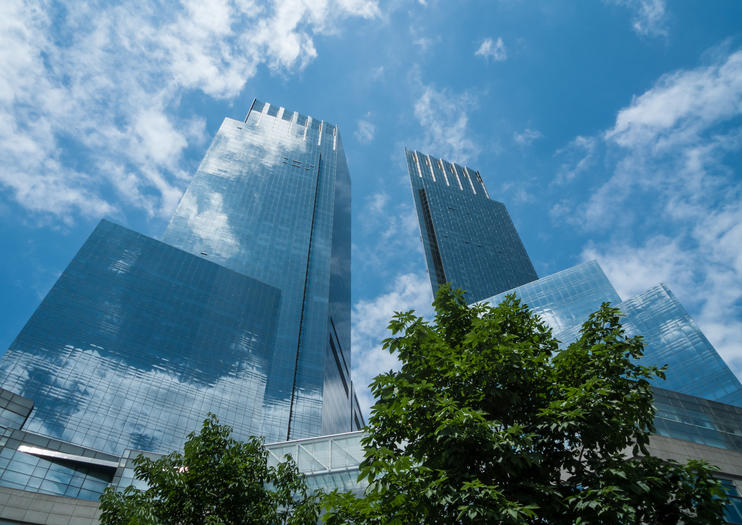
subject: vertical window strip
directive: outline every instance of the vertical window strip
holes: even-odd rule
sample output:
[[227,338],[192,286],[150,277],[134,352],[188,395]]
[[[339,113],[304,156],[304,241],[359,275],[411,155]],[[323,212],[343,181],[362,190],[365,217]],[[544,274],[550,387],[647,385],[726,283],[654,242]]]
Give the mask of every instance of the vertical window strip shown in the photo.
[[489,194],[478,170],[476,173],[477,179],[481,186],[487,198],[490,198]]
[[337,150],[336,149],[337,143],[337,127],[336,125],[333,129],[333,151]]
[[321,146],[323,131],[323,127],[324,121],[321,121],[320,123],[318,137],[318,141],[317,145],[320,146]]
[[292,115],[292,117],[290,121],[289,132],[290,134],[292,130],[294,123],[298,121],[298,114],[295,110]]
[[461,191],[463,191],[463,186],[462,184],[457,170],[455,164],[451,163],[450,164],[450,165],[458,183],[458,185]]
[[433,269],[438,285],[443,285],[446,281],[445,272],[443,266],[432,217],[430,211],[426,192],[423,188],[418,191],[419,198],[424,219],[423,221],[425,226],[430,254],[433,264]]
[[334,344],[333,339],[331,334],[329,338],[329,343],[340,377],[346,393],[346,398],[350,393],[347,382],[345,378],[345,374],[340,362],[340,360],[338,356],[338,352]]
[[476,196],[477,193],[470,175],[468,170],[466,166],[464,166],[464,171],[473,192]]
[[426,155],[426,159],[433,181],[436,182],[436,179],[432,164],[429,155]]
[[261,121],[263,117],[267,112],[271,104],[266,102],[264,105],[256,123],[256,125],[260,125]]
[[285,109],[286,108],[281,107],[280,106],[276,116],[277,119],[281,119],[284,113]]
[[447,186],[450,186],[449,180],[446,172],[445,168],[441,159],[438,159],[438,163],[444,178],[445,182]]
[[308,129],[310,128],[312,120],[312,116],[308,116],[305,124],[304,135],[303,139],[306,140]]
[[413,155],[419,176],[421,178],[423,178],[417,153],[416,151],[413,151]]

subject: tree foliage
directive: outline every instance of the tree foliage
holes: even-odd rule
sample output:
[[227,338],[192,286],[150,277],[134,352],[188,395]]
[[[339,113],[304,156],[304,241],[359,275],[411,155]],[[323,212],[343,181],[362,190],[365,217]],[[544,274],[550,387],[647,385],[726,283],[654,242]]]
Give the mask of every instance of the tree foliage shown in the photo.
[[626,337],[619,321],[619,312],[606,303],[583,324],[579,340],[560,351],[550,329],[512,295],[497,307],[485,305],[466,306],[462,294],[442,286],[435,300],[435,323],[426,322],[412,312],[397,313],[389,325],[392,335],[383,346],[400,359],[402,369],[377,376],[370,387],[376,398],[364,439],[365,459],[361,465],[361,476],[370,482],[365,497],[334,493],[328,499],[327,523],[390,523],[615,524],[660,523],[721,524],[725,495],[713,475],[714,467],[697,460],[682,464],[652,457],[646,448],[653,425],[652,393],[648,379],[664,376],[664,370],[637,364],[644,348],[641,337]]
[[120,493],[108,487],[101,498],[102,525],[165,524],[191,525],[202,524],[218,525],[247,524],[315,524],[318,520],[320,505],[319,495],[309,495],[303,476],[289,456],[275,467],[268,466],[268,453],[261,440],[253,437],[243,443],[231,437],[231,427],[218,424],[217,417],[210,413],[199,434],[189,433],[183,453],[175,452],[157,459],[151,459],[141,455],[134,460],[136,477],[150,487],[144,491],[130,486]]

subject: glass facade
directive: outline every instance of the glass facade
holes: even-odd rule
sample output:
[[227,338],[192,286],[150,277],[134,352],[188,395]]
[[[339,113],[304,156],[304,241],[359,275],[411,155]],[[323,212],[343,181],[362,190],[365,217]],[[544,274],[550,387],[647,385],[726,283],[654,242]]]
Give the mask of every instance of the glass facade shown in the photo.
[[596,261],[590,261],[486,299],[491,304],[498,304],[510,293],[514,293],[549,325],[563,347],[577,339],[582,323],[605,301],[617,306],[623,315],[622,322],[628,335],[642,335],[645,344],[643,365],[668,366],[666,380],[655,380],[658,386],[687,394],[742,407],[742,385],[667,287],[660,284],[626,301],[622,302]]
[[742,407],[742,385],[692,319],[666,286],[660,284],[640,294],[617,305],[625,317],[623,321],[627,333],[642,335],[645,343],[645,352],[642,362],[649,365],[668,366],[666,380],[656,381],[657,386],[698,397]]
[[45,494],[90,500],[98,500],[106,487],[113,479],[119,460],[118,456],[111,455],[32,433],[4,428],[0,428],[0,486]]
[[[289,439],[351,430],[350,349],[350,178],[339,133],[335,125],[256,100],[244,122],[225,119],[162,237],[165,242],[271,285],[281,291],[276,344],[265,390],[264,435],[270,439]],[[283,429],[280,437],[273,429]]]
[[101,221],[0,361],[0,385],[35,402],[35,407],[22,429],[116,455],[129,448],[166,452],[180,448],[188,432],[198,428],[209,411],[234,426],[236,436],[261,435],[266,378],[271,369],[280,291],[260,282],[107,221]]
[[478,301],[537,279],[536,273],[504,204],[491,200],[478,171],[415,151],[406,150],[407,164],[430,278],[434,293],[441,284],[449,282],[456,288],[464,289],[468,302]]
[[590,261],[564,270],[486,299],[491,305],[497,305],[509,294],[513,293],[545,322],[551,327],[556,338],[564,345],[573,342],[579,334],[579,329],[589,315],[597,310],[603,302],[618,303],[620,298],[596,261]]
[[33,408],[33,401],[13,393],[0,387],[0,427],[11,429],[20,429],[27,419]]
[[722,486],[729,499],[729,503],[725,508],[725,522],[733,524],[742,524],[742,498],[741,498],[733,480],[725,479],[721,479]]
[[292,457],[297,464],[298,469],[306,476],[307,485],[310,489],[328,492],[335,490],[362,493],[368,485],[367,479],[358,482],[359,466],[364,458],[364,452],[361,441],[364,435],[362,431],[269,444],[265,446],[269,452],[268,464],[273,466],[282,461],[287,454]]
[[332,124],[256,100],[244,121],[224,120],[160,242],[104,220],[97,226],[0,361],[0,449],[0,487],[93,500],[113,478],[121,455],[135,449],[160,454],[181,448],[188,433],[199,428],[209,411],[233,428],[237,439],[257,435],[274,442],[361,429],[363,421],[350,378],[350,177],[338,128]]
[[738,452],[742,452],[742,407],[717,402],[661,388],[653,387],[654,399],[656,409],[655,420],[656,433],[659,435]]

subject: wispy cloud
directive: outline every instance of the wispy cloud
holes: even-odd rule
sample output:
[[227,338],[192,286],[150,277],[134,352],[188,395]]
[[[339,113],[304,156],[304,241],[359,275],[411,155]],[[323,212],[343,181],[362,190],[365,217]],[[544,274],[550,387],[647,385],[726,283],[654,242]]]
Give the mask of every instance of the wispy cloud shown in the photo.
[[397,360],[381,348],[381,340],[388,336],[386,327],[394,312],[415,309],[419,315],[430,316],[432,309],[432,296],[431,285],[427,273],[419,271],[425,265],[416,213],[408,198],[401,202],[385,191],[379,191],[367,197],[361,206],[360,221],[360,235],[370,237],[362,246],[354,246],[354,272],[364,274],[372,271],[390,285],[373,297],[358,301],[353,305],[352,320],[353,376],[362,409],[367,416],[369,408],[373,403],[367,386],[376,374],[396,368]]
[[624,6],[631,10],[633,14],[632,25],[635,32],[643,36],[665,36],[668,34],[667,25],[667,16],[665,0],[607,0],[608,2]]
[[185,152],[194,144],[202,144],[203,121],[179,106],[183,96],[195,90],[216,98],[235,98],[262,63],[285,74],[302,68],[317,56],[314,40],[318,34],[335,32],[344,17],[379,17],[377,2],[366,0],[288,0],[261,6],[237,0],[186,1],[179,3],[142,2],[135,10],[124,6],[72,3],[50,12],[46,3],[8,0],[0,5],[0,144],[0,189],[29,211],[73,221],[76,216],[98,216],[117,213],[129,205],[154,216],[166,216],[176,204],[191,166],[185,164]]
[[669,217],[697,210],[718,202],[716,196],[720,186],[727,187],[735,182],[729,176],[729,167],[722,164],[725,154],[739,149],[742,127],[736,119],[742,114],[742,51],[737,51],[710,65],[665,75],[649,90],[633,100],[630,106],[619,111],[614,126],[603,134],[602,141],[619,158],[612,175],[590,199],[585,213],[586,227],[602,227],[611,221],[612,210],[633,196],[644,191],[657,192],[659,211]]
[[430,282],[427,275],[422,273],[398,274],[393,280],[387,291],[372,299],[359,301],[353,305],[352,319],[353,377],[362,411],[367,416],[374,401],[367,387],[373,378],[380,373],[395,369],[398,365],[397,359],[381,348],[381,341],[390,335],[386,327],[394,312],[415,309],[417,314],[429,318],[432,314],[432,294]]
[[410,41],[424,54],[431,50],[435,44],[439,42],[441,39],[440,35],[436,34],[431,35],[430,33],[425,31],[419,24],[414,24],[409,27],[410,37]]
[[380,65],[370,70],[370,76],[371,80],[376,81],[380,79],[384,76],[385,70],[384,66]]
[[413,44],[419,48],[423,53],[427,52],[434,44],[434,40],[430,38],[426,37],[420,37],[413,40]]
[[354,135],[359,142],[363,144],[367,144],[373,141],[375,134],[376,128],[373,123],[366,119],[360,119],[357,123],[357,127],[354,133]]
[[503,61],[507,59],[507,52],[503,41],[501,37],[498,37],[495,41],[491,38],[486,38],[475,52],[475,56],[480,56],[486,59],[490,59],[494,61]]
[[469,93],[452,93],[446,90],[440,90],[431,85],[419,84],[420,94],[414,106],[414,114],[422,130],[423,137],[421,143],[412,147],[449,160],[463,163],[467,163],[476,159],[480,151],[480,147],[473,139],[473,134],[469,126],[469,113],[476,105],[476,99]]
[[513,139],[518,145],[523,146],[527,146],[531,145],[534,141],[543,137],[542,133],[538,130],[527,128],[522,131],[513,133]]
[[409,199],[403,200],[391,199],[388,193],[381,191],[369,196],[362,205],[360,216],[360,226],[361,234],[368,237],[363,244],[354,246],[354,262],[357,271],[371,271],[382,274],[387,278],[391,278],[395,275],[388,272],[399,272],[399,266],[395,266],[395,261],[408,261],[422,250],[419,238],[419,229],[416,213]]
[[558,203],[552,210],[554,218],[564,214],[564,209],[571,206],[576,220],[586,231],[608,232],[607,240],[589,245],[584,249],[584,258],[597,258],[624,297],[664,280],[689,308],[711,341],[739,374],[742,370],[742,349],[738,336],[742,329],[742,288],[742,190],[739,167],[733,160],[742,152],[742,51],[717,53],[713,62],[688,70],[677,71],[660,78],[655,85],[618,112],[614,126],[593,138],[578,137],[572,147],[582,148],[583,155],[576,155],[571,166],[566,162],[557,178],[567,183],[584,168],[584,162],[596,163],[609,174],[583,203]]
[[558,150],[555,154],[555,156],[562,159],[562,163],[554,181],[555,185],[573,181],[577,176],[587,171],[593,165],[599,140],[595,137],[578,136],[574,139],[565,147]]

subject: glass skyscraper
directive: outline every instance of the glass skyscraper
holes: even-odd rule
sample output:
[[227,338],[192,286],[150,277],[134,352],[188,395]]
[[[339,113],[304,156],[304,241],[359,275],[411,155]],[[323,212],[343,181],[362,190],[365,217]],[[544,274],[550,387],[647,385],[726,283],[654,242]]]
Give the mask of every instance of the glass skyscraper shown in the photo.
[[405,150],[408,169],[429,275],[434,294],[442,283],[448,282],[463,291],[469,303],[484,300],[496,305],[509,293],[515,293],[550,325],[561,344],[568,344],[578,337],[581,325],[604,301],[617,305],[624,315],[623,323],[628,333],[643,335],[645,342],[644,363],[661,366],[668,365],[667,380],[658,385],[677,392],[742,407],[742,385],[667,287],[661,284],[625,301],[621,299],[597,263],[591,261],[539,279],[504,204],[491,200],[479,171],[416,151]]
[[742,523],[742,419],[742,385],[668,288],[661,283],[623,302],[596,261],[591,261],[538,279],[504,205],[491,200],[478,171],[413,151],[405,151],[430,279],[434,293],[441,284],[448,282],[455,288],[463,289],[469,303],[481,301],[498,304],[510,293],[514,293],[549,325],[562,347],[578,339],[582,323],[605,302],[615,305],[622,313],[622,323],[628,335],[642,335],[645,346],[641,363],[667,367],[667,380],[654,380],[655,418],[656,433],[651,438],[649,448],[654,455],[667,459],[682,460],[700,458],[718,466],[724,489],[731,497],[726,516],[729,523]]
[[479,171],[416,151],[405,150],[406,160],[430,278],[434,293],[442,283],[451,282],[463,290],[469,302],[474,302],[537,279],[537,275],[504,204],[490,199]]
[[[256,100],[244,121],[225,119],[160,241],[103,220],[65,270],[0,361],[0,498],[20,499],[32,494],[94,500],[114,477],[120,458],[130,457],[133,449],[162,454],[181,447],[188,432],[198,429],[208,412],[213,412],[241,438],[256,434],[272,442],[359,430],[363,423],[350,376],[350,179],[340,135],[335,125]],[[12,519],[31,521],[30,514]],[[0,511],[0,521],[12,518]],[[89,509],[79,502],[74,508]]]
[[166,229],[162,241],[278,288],[281,293],[273,361],[267,375],[262,434],[271,439],[288,439],[338,432],[351,427],[351,411],[342,409],[347,400],[352,399],[350,380],[350,178],[340,135],[335,125],[256,100],[244,122],[225,119]]

